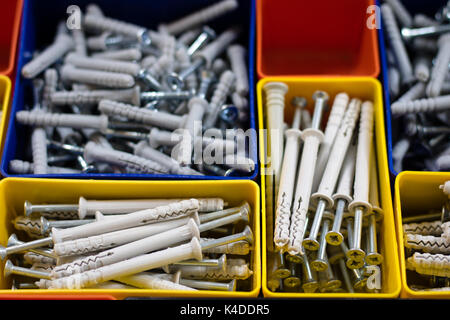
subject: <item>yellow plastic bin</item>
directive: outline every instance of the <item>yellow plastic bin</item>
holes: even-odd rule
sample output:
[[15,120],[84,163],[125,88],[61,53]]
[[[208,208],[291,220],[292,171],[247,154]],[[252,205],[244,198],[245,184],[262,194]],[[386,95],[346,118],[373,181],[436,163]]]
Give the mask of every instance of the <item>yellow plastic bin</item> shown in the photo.
[[15,231],[11,221],[18,215],[23,215],[24,200],[28,200],[32,203],[78,203],[78,198],[82,196],[88,199],[123,199],[156,198],[220,197],[231,206],[239,205],[243,201],[247,201],[251,208],[250,225],[254,234],[254,241],[250,266],[254,273],[248,281],[248,287],[232,291],[213,291],[207,290],[187,291],[137,289],[133,290],[123,289],[106,290],[102,289],[64,290],[27,289],[11,290],[11,281],[3,277],[4,260],[0,272],[0,298],[18,297],[25,295],[91,295],[106,295],[121,299],[128,297],[183,297],[214,298],[219,297],[234,298],[255,297],[259,294],[261,282],[260,243],[260,194],[258,185],[254,182],[246,180],[214,181],[111,181],[48,179],[5,178],[0,183],[0,240],[2,245],[6,245],[9,235]]
[[8,123],[10,109],[11,87],[11,81],[8,77],[4,75],[0,75],[0,109],[1,113],[0,132],[0,152],[2,153],[3,148],[5,140]]
[[285,119],[287,123],[291,122],[294,111],[289,102],[294,95],[307,97],[309,110],[312,111],[314,105],[312,97],[315,90],[325,90],[330,96],[330,102],[334,101],[334,96],[340,92],[346,92],[349,96],[372,101],[375,109],[375,129],[377,160],[379,168],[379,184],[381,205],[384,210],[384,218],[379,237],[379,251],[385,257],[381,267],[382,281],[382,288],[380,293],[307,293],[285,292],[272,292],[267,285],[267,251],[272,248],[272,241],[273,226],[270,217],[272,213],[272,205],[271,176],[265,176],[265,164],[266,148],[263,133],[260,132],[260,145],[262,196],[262,228],[265,232],[262,238],[262,291],[265,297],[282,298],[395,298],[399,296],[401,289],[399,262],[397,252],[394,219],[387,161],[382,95],[381,85],[377,80],[369,77],[354,77],[336,78],[327,77],[323,78],[305,77],[269,77],[259,81],[257,85],[257,100],[259,116],[259,129],[265,128],[266,121],[265,116],[265,95],[262,88],[267,82],[280,81],[288,85],[289,89],[286,95]]
[[402,217],[407,217],[425,214],[431,210],[436,211],[440,211],[445,201],[446,197],[442,190],[438,187],[445,182],[450,180],[450,172],[423,172],[403,171],[396,177],[395,188],[395,218],[398,238],[402,288],[400,297],[405,298],[432,299],[450,299],[450,291],[435,292],[427,291],[418,291],[412,290],[410,286],[416,279],[415,272],[406,270],[404,243],[404,235],[402,225]]

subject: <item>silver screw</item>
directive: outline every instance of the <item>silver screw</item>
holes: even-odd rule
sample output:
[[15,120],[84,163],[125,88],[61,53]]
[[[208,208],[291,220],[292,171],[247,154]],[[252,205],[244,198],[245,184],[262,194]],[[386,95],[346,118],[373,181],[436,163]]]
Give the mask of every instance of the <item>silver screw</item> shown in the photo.
[[[40,249],[42,250],[36,249],[31,249],[27,251],[29,251],[46,257],[53,258],[53,259],[57,257],[56,256],[51,250],[46,250]],[[24,242],[19,240],[15,234],[12,234],[8,239],[7,247],[10,247],[20,245],[26,243]]]
[[222,245],[223,245],[242,240],[246,240],[248,242],[252,244],[253,242],[253,234],[249,226],[246,226],[244,230],[240,233],[234,234],[229,236],[207,241],[202,242],[201,245],[202,251],[208,249]]
[[283,280],[285,287],[291,288],[295,288],[300,286],[301,284],[301,277],[300,266],[296,263],[292,262],[291,261],[289,265],[290,271],[290,275]]
[[320,245],[318,249],[318,253],[316,259],[311,262],[311,267],[317,271],[324,271],[328,269],[329,267],[328,263],[326,259],[326,250],[327,242],[325,237],[329,229],[329,226],[333,219],[333,215],[329,212],[326,212],[323,218],[322,228],[320,238]]
[[211,28],[207,26],[203,26],[202,31],[201,33],[189,47],[187,51],[188,55],[191,56],[203,46],[208,42],[216,38],[216,34],[214,30]]
[[275,271],[274,272],[274,276],[275,276],[280,279],[288,278],[290,274],[291,274],[289,269],[287,267],[284,254],[280,251],[274,253],[274,259],[276,259],[276,261],[275,265],[277,266]]
[[304,280],[302,285],[302,289],[303,289],[305,293],[312,293],[316,291],[318,289],[319,285],[318,281],[316,280],[316,276],[315,272],[311,269],[308,256],[306,254],[303,254],[303,272]]
[[406,27],[401,29],[401,34],[403,38],[407,41],[411,40],[417,37],[429,37],[438,35],[446,33],[450,31],[450,25],[438,25],[434,26],[431,26],[419,28],[406,28]]
[[209,290],[230,291],[235,291],[236,289],[236,279],[231,280],[229,283],[225,283],[210,281],[193,280],[187,279],[180,279],[179,284],[184,285],[192,288]]
[[72,220],[60,220],[50,221],[45,218],[45,217],[41,216],[40,218],[41,228],[41,232],[42,234],[46,234],[53,228],[68,228],[77,226],[82,225],[96,221],[95,219]]
[[40,271],[16,266],[9,260],[7,260],[4,267],[4,276],[7,277],[14,274],[14,275],[18,275],[36,278],[49,280],[51,279],[50,274],[49,272]]

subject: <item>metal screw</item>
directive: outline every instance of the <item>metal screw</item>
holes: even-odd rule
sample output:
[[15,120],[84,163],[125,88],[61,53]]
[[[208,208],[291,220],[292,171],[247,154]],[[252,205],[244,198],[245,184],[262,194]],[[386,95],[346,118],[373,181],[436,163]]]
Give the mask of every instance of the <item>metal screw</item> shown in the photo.
[[305,293],[310,293],[314,292],[319,288],[319,284],[317,280],[316,281],[316,276],[315,272],[311,269],[308,256],[305,254],[303,254],[303,265],[302,263],[303,268],[304,282],[303,280],[302,289],[303,289]]
[[198,37],[195,40],[189,47],[187,51],[188,55],[191,56],[203,46],[210,41],[215,39],[216,35],[215,31],[211,28],[207,26],[203,26],[202,31]]
[[9,260],[7,260],[4,267],[4,276],[7,277],[11,275],[18,275],[36,278],[49,280],[51,279],[50,274],[49,272],[40,271],[16,266]]
[[209,281],[194,280],[188,279],[180,279],[179,284],[184,285],[192,288],[209,290],[230,291],[235,291],[236,289],[236,280],[234,279],[229,282],[230,283],[224,283]]

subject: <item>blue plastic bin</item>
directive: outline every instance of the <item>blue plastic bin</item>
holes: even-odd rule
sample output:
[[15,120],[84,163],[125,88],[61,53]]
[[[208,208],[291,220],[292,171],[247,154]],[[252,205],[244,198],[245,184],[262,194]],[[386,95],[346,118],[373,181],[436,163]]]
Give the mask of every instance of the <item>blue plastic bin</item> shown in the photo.
[[44,1],[30,0],[25,0],[22,21],[22,26],[19,43],[18,68],[12,100],[12,106],[7,135],[1,161],[1,173],[5,177],[57,178],[116,179],[244,179],[257,179],[259,171],[259,167],[257,147],[255,103],[254,95],[255,81],[254,54],[255,48],[255,5],[253,0],[240,0],[238,9],[214,20],[209,25],[219,33],[234,23],[242,26],[243,32],[240,39],[241,44],[248,48],[248,63],[250,87],[249,96],[249,120],[246,129],[250,128],[255,129],[251,137],[249,146],[250,156],[255,162],[255,170],[247,175],[226,177],[207,175],[203,176],[140,174],[72,174],[20,175],[10,173],[8,166],[11,159],[24,159],[29,139],[29,127],[18,124],[15,120],[15,115],[18,111],[23,110],[31,97],[29,90],[31,82],[21,76],[20,70],[30,60],[35,49],[42,48],[51,43],[55,33],[57,23],[68,18],[67,9],[69,5],[77,5],[84,11],[87,4],[93,3],[98,4],[107,16],[145,26],[150,29],[156,29],[158,24],[162,22],[169,22],[219,1],[216,0],[192,0],[188,1],[180,0],[154,1],[130,0],[126,1],[114,0],[48,0]]
[[[385,110],[386,134],[389,169],[392,182],[398,174],[394,169],[392,154],[393,144],[403,132],[399,132],[396,121],[392,121],[391,114],[391,106],[389,90],[388,73],[386,46],[388,39],[385,37],[383,29],[384,29],[383,23],[381,20],[381,29],[379,29],[379,42],[381,65],[380,79],[383,85],[383,89]],[[433,17],[436,12],[448,2],[444,0],[422,1],[424,0],[401,0],[405,7],[412,16],[415,14],[420,13]]]

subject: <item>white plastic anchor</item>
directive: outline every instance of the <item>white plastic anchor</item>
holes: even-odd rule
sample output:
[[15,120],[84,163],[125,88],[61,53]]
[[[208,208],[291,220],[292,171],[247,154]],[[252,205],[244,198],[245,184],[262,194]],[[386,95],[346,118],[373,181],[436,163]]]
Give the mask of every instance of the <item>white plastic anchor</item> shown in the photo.
[[142,141],[132,147],[134,148],[134,154],[140,157],[154,161],[167,168],[171,174],[184,175],[203,175],[203,174],[189,167],[185,166],[185,167],[181,166],[177,161],[163,153],[155,149],[148,145],[147,141]]
[[266,93],[267,128],[269,133],[270,141],[270,167],[275,178],[275,185],[279,185],[280,176],[279,175],[283,153],[284,141],[284,133],[282,129],[283,128],[284,118],[285,96],[288,90],[288,86],[284,83],[280,82],[267,82],[263,88]]
[[288,245],[288,250],[289,254],[294,255],[305,252],[302,244],[305,231],[305,223],[309,205],[315,167],[319,146],[324,139],[324,135],[320,128],[321,119],[328,100],[328,94],[323,91],[317,91],[312,95],[315,102],[314,114],[311,128],[303,130],[302,137],[304,143],[300,165],[297,177],[297,181],[290,226],[290,239]]
[[415,234],[405,233],[405,247],[419,250],[423,250],[425,252],[431,253],[450,254],[450,242],[448,238],[423,235],[419,234]]
[[88,163],[93,163],[100,162],[125,168],[131,172],[140,173],[147,173],[166,174],[170,171],[156,162],[121,151],[103,147],[91,141],[84,146],[84,157]]
[[173,130],[177,129],[181,127],[185,120],[183,117],[163,112],[158,112],[156,111],[139,108],[140,107],[105,99],[100,101],[98,108],[102,113],[112,116],[118,116],[125,117],[130,120],[148,125],[161,127]]
[[439,186],[439,190],[440,188],[444,193],[445,194],[450,198],[450,179],[449,181],[445,181],[445,183],[443,183],[443,184]]
[[208,103],[204,98],[196,96],[190,99],[188,105],[189,112],[183,127],[184,130],[183,137],[179,146],[181,148],[177,154],[177,161],[182,165],[187,165],[191,163],[192,153],[194,149],[194,144],[202,132],[202,121],[203,117],[206,112],[208,107]]
[[209,106],[207,110],[207,114],[203,125],[206,130],[213,127],[217,121],[222,106],[226,100],[227,96],[230,94],[232,86],[233,86],[236,80],[235,74],[229,70],[225,70],[220,77],[218,84],[216,88],[213,93]]
[[416,252],[413,256],[408,258],[406,261],[406,268],[409,270],[413,270],[421,274],[431,275],[445,277],[450,277],[450,256],[441,254],[420,253]]
[[61,79],[66,82],[77,82],[94,85],[112,88],[129,88],[135,85],[135,81],[132,75],[122,73],[110,72],[87,69],[77,68],[72,65],[65,64],[61,69]]
[[344,211],[347,209],[347,205],[352,201],[355,168],[356,156],[356,147],[353,145],[349,146],[349,147],[342,167],[338,185],[336,191],[332,197],[334,201],[336,209],[332,229],[327,233],[326,238],[327,243],[334,246],[340,245],[344,239],[344,237],[340,231],[344,215]]
[[94,236],[61,242],[55,243],[54,246],[54,250],[57,255],[64,256],[67,252],[71,252],[75,255],[109,249],[109,248],[122,245],[173,229],[184,225],[192,218],[198,223],[198,218],[197,213],[191,213],[190,215],[172,220],[155,223],[138,227],[128,228],[127,229],[110,232]]
[[50,100],[53,105],[90,104],[97,104],[104,99],[133,104],[134,105],[140,105],[140,89],[138,85],[130,89],[108,90],[100,90],[78,91],[65,91],[53,92],[50,96]]
[[402,228],[404,233],[415,234],[427,235],[436,236],[441,236],[445,237],[444,232],[444,224],[440,220],[436,220],[436,221],[416,223],[407,223],[402,225]]
[[450,221],[442,223],[441,229],[442,227],[442,232],[441,236],[446,239],[446,240],[450,242]]
[[144,254],[170,247],[178,243],[184,242],[194,237],[199,238],[200,235],[197,224],[191,218],[186,225],[182,226],[145,238],[106,250],[94,255],[79,259],[67,264],[60,265],[54,268],[51,275],[53,279],[58,278],[66,277],[76,273],[80,273],[122,261]]
[[439,49],[431,72],[430,79],[427,86],[426,91],[428,97],[435,97],[439,96],[448,70],[448,66],[450,61],[450,36],[447,34],[445,34],[440,37],[438,41],[438,45]]
[[410,83],[414,80],[413,71],[409,58],[396,21],[393,13],[391,7],[387,4],[381,4],[381,11],[382,17],[386,29],[388,38],[395,56],[396,56],[398,63],[399,70],[401,74],[402,83],[406,84]]
[[16,113],[16,119],[19,123],[29,125],[47,127],[45,126],[79,128],[88,128],[97,129],[104,132],[108,127],[108,117],[105,115],[92,115],[61,113],[50,113],[30,111],[21,110]]
[[29,264],[37,263],[41,263],[48,264],[56,265],[56,259],[45,256],[42,255],[31,251],[27,251],[29,252],[25,252],[23,256],[24,257],[24,261]]
[[280,250],[289,242],[289,229],[292,203],[294,194],[295,180],[298,160],[300,152],[301,136],[300,126],[302,110],[306,107],[307,102],[305,98],[301,97],[298,97],[293,105],[295,106],[295,110],[291,128],[285,131],[286,139],[286,143],[285,147],[277,198],[276,209],[274,237],[275,246]]
[[254,273],[249,268],[248,263],[232,265],[227,264],[224,270],[216,268],[211,268],[200,266],[188,266],[172,265],[169,269],[171,272],[176,271],[181,271],[181,278],[204,280],[211,280],[220,281],[236,279],[239,280],[244,280],[249,278]]
[[315,172],[312,188],[313,192],[317,191],[319,185],[326,167],[329,156],[334,142],[349,102],[349,97],[347,93],[343,92],[336,95],[329,115],[324,133],[324,139],[320,147]]
[[414,61],[414,74],[417,79],[421,82],[426,82],[429,80],[430,74],[430,66],[431,62],[429,58],[423,55],[419,55]]
[[394,146],[392,152],[392,157],[394,164],[394,169],[398,172],[404,171],[403,170],[403,160],[407,153],[410,147],[411,143],[409,139],[408,138],[404,138],[399,140],[398,140],[396,144]]
[[237,8],[239,3],[235,0],[224,0],[217,3],[215,3],[209,6],[172,22],[160,25],[159,28],[170,34],[177,35],[186,30],[194,28],[228,12]]
[[425,96],[426,83],[419,81],[406,92],[396,100],[399,102],[404,101],[409,101],[419,99]]
[[22,75],[26,78],[30,79],[35,77],[44,70],[50,66],[63,56],[68,52],[74,49],[74,43],[72,39],[69,35],[65,34],[59,34],[56,38],[53,44],[48,47],[24,66],[21,71]]
[[242,46],[237,44],[230,46],[227,50],[227,54],[231,64],[231,68],[236,77],[236,91],[240,96],[245,97],[248,95],[249,89],[248,71],[247,70],[245,58],[246,54],[246,49]]
[[57,90],[59,75],[58,77],[58,73],[55,68],[50,68],[45,71],[44,77],[45,81],[45,82],[42,95],[42,103],[45,109],[51,109],[52,105],[51,100],[51,95]]
[[[153,199],[129,199],[107,200],[88,200],[83,197],[80,197],[77,205],[71,204],[41,205],[33,205],[28,201],[25,202],[25,215],[29,216],[34,212],[44,213],[61,212],[71,212],[78,219],[84,219],[90,217],[94,217],[98,211],[106,215],[123,214],[135,212],[140,210],[151,209],[161,206],[168,205],[172,203],[184,200],[188,200],[187,198]],[[222,198],[197,198],[199,205],[199,212],[209,212],[223,210],[225,203]]]
[[137,76],[141,68],[139,64],[134,62],[117,61],[113,61],[106,59],[81,56],[75,53],[69,53],[65,59],[65,63],[72,65],[78,68],[90,70],[97,70],[101,71],[128,74],[133,76]]
[[106,31],[114,33],[138,40],[141,44],[145,46],[149,46],[153,42],[157,43],[160,41],[161,35],[156,32],[147,30],[146,28],[133,24],[115,19],[109,18],[108,17],[90,14],[86,14],[84,17],[84,28],[92,30]]
[[356,260],[363,260],[365,256],[365,252],[361,248],[361,240],[363,217],[364,212],[369,212],[373,209],[369,201],[370,171],[370,157],[373,140],[374,116],[374,108],[373,103],[369,101],[365,101],[362,105],[359,125],[358,142],[356,159],[355,176],[353,200],[348,206],[349,211],[354,215],[354,222],[352,246],[347,253],[347,257]]
[[117,278],[157,268],[167,264],[193,258],[200,260],[202,259],[202,252],[198,239],[194,237],[189,243],[159,251],[134,257],[130,259],[77,274],[66,277],[38,283],[50,289],[79,289]]
[[319,243],[316,239],[320,228],[322,216],[326,209],[331,209],[334,205],[334,201],[332,197],[334,191],[338,180],[339,174],[349,146],[359,117],[361,102],[359,99],[352,99],[350,102],[338,131],[334,142],[317,192],[311,195],[311,201],[317,203],[317,207],[312,225],[307,239],[304,239],[302,243],[305,248],[311,250],[317,250],[319,247]]
[[[121,49],[117,50],[100,52],[91,54],[93,55],[91,56],[95,58],[100,58],[113,60],[128,61],[137,61],[141,60],[142,56],[142,55],[141,51],[135,48],[127,48],[125,49]],[[141,67],[145,68],[142,64],[142,60],[141,63]]]
[[391,106],[391,111],[393,115],[402,115],[411,113],[430,112],[439,113],[437,112],[445,111],[450,109],[450,95],[444,95],[442,96],[427,98],[419,99],[407,101],[398,101],[394,102]]
[[194,237],[189,243],[174,247],[139,256],[113,264],[66,277],[49,281],[43,281],[38,284],[50,289],[55,288],[79,289],[116,278],[133,274],[153,269],[159,268],[166,265],[185,260],[192,259],[202,260],[202,250],[235,241],[239,241],[252,235],[251,230],[247,227],[243,232],[232,236],[217,239],[200,244],[199,240]]
[[139,226],[162,221],[171,220],[191,214],[198,211],[199,203],[197,199],[191,199],[172,203],[151,209],[147,209],[133,212],[115,219],[107,219],[80,226],[62,230],[52,229],[52,238],[54,243],[77,239],[105,233]]
[[411,15],[401,2],[398,0],[386,0],[386,1],[390,6],[395,15],[402,25],[404,27],[410,27],[413,25],[413,21],[414,21]]

